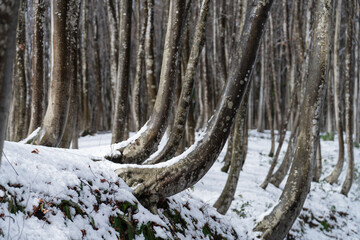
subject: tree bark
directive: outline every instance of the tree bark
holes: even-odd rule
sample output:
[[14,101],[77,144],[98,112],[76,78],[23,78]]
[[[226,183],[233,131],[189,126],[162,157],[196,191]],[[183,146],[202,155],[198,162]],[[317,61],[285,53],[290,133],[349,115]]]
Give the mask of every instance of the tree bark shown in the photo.
[[293,157],[293,151],[295,147],[297,139],[298,128],[300,116],[300,109],[299,109],[296,116],[294,121],[294,125],[289,139],[288,147],[282,162],[278,169],[277,170],[271,177],[270,181],[274,186],[279,187],[279,186],[287,174],[290,168]]
[[171,108],[171,104],[175,89],[176,69],[177,69],[176,65],[180,44],[180,39],[183,25],[184,17],[186,17],[185,4],[183,1],[177,0],[171,2],[171,11],[169,15],[169,19],[164,50],[163,60],[160,81],[159,89],[153,111],[149,121],[146,124],[147,129],[138,139],[121,149],[119,149],[121,155],[108,156],[107,158],[115,162],[130,163],[141,163],[154,152],[167,126],[167,123]]
[[322,166],[322,162],[321,149],[321,145],[319,140],[316,153],[316,161],[314,169],[313,180],[315,182],[319,182],[321,176]]
[[145,58],[146,74],[146,78],[148,98],[148,110],[147,110],[149,117],[152,113],[153,109],[156,99],[157,89],[155,74],[154,48],[154,0],[147,0],[148,10],[146,30],[145,39]]
[[121,177],[130,185],[140,183],[134,191],[134,194],[145,204],[149,206],[154,206],[158,201],[162,201],[166,197],[171,196],[193,185],[203,177],[213,164],[223,147],[229,134],[238,108],[244,97],[247,88],[251,80],[250,75],[253,67],[263,31],[272,2],[271,0],[266,2],[260,1],[252,1],[249,5],[248,13],[241,37],[237,42],[237,50],[233,52],[231,69],[227,83],[223,96],[218,103],[216,113],[209,123],[206,133],[196,146],[188,151],[179,156],[171,162],[145,167],[137,167],[121,168],[115,171]]
[[131,25],[132,0],[124,0],[120,3],[121,5],[120,16],[120,30],[119,28],[120,36],[119,40],[120,44],[119,49],[118,71],[118,75],[116,87],[115,102],[113,122],[112,131],[112,143],[116,143],[124,140],[125,131],[125,127],[127,119],[128,101],[129,78],[130,56],[130,47]]
[[106,4],[108,20],[109,24],[108,23],[109,28],[110,38],[110,72],[111,94],[111,98],[115,100],[115,89],[117,76],[118,62],[119,39],[119,26],[118,1],[116,0],[106,0]]
[[44,0],[37,0],[34,4],[34,21],[33,44],[32,71],[32,88],[31,107],[31,111],[30,124],[28,134],[30,134],[39,127],[41,126],[44,109],[43,100],[44,102],[44,31],[45,9],[45,5]]
[[11,97],[11,91],[12,85],[11,85],[13,69],[13,61],[15,56],[16,38],[16,30],[18,13],[19,5],[20,1],[6,0],[2,0],[2,6],[0,9],[0,164],[6,132],[9,113],[9,108]]
[[136,69],[132,94],[132,100],[131,105],[133,113],[135,126],[135,129],[137,132],[140,128],[142,122],[141,119],[142,112],[141,111],[141,99],[140,94],[142,73],[144,57],[144,47],[147,24],[147,14],[148,16],[147,0],[143,0],[143,10],[142,21],[140,21],[140,0],[137,4],[138,12],[138,46],[136,62]]
[[52,14],[52,34],[51,39],[52,47],[51,82],[49,96],[49,102],[47,110],[41,126],[41,129],[39,133],[35,138],[33,142],[35,144],[56,147],[60,144],[62,138],[65,130],[67,120],[70,101],[70,91],[71,81],[68,80],[68,73],[70,69],[70,64],[67,60],[67,56],[69,55],[70,51],[67,44],[67,21],[68,8],[72,1],[66,0],[56,0],[52,2],[51,8]]
[[353,131],[353,110],[352,105],[353,101],[352,96],[353,98],[354,77],[353,72],[354,68],[354,62],[352,56],[353,49],[354,33],[353,29],[354,25],[354,20],[355,4],[354,0],[348,0],[346,5],[349,13],[347,16],[347,31],[346,44],[345,67],[345,115],[346,133],[347,153],[348,161],[347,174],[344,182],[342,186],[341,193],[347,196],[351,188],[354,177],[354,156]]
[[234,134],[232,151],[231,160],[231,165],[229,174],[224,188],[220,196],[214,205],[218,212],[225,215],[229,208],[234,198],[235,193],[241,169],[245,161],[247,150],[247,129],[246,125],[247,113],[247,104],[249,93],[249,87],[246,91],[245,95],[235,119],[234,127]]
[[265,216],[263,220],[255,227],[254,231],[262,231],[262,239],[283,239],[289,231],[292,225],[298,216],[303,206],[305,200],[310,189],[313,167],[315,163],[316,148],[319,140],[319,122],[321,117],[324,94],[326,87],[326,79],[328,63],[328,55],[330,43],[329,40],[329,30],[331,11],[331,0],[321,0],[316,2],[316,17],[314,29],[313,45],[309,62],[308,77],[304,99],[304,103],[302,107],[298,139],[292,168],[283,192],[278,203],[269,215]]
[[18,21],[17,27],[16,42],[16,53],[14,65],[13,82],[13,91],[10,112],[9,122],[11,123],[8,129],[8,139],[11,141],[19,141],[26,137],[27,131],[26,117],[27,111],[27,95],[26,72],[25,60],[26,56],[25,54],[26,46],[26,19],[25,15],[27,10],[27,1],[20,1],[20,5]]
[[341,18],[342,0],[337,0],[336,11],[335,29],[334,44],[334,60],[333,58],[334,64],[334,73],[333,71],[334,79],[334,90],[335,94],[334,98],[335,116],[336,126],[338,135],[339,149],[339,155],[337,163],[335,167],[329,176],[324,179],[331,184],[335,183],[338,179],[341,173],[343,167],[344,161],[344,147],[343,130],[341,106],[341,99],[340,86],[341,88],[340,69],[339,54],[340,46],[340,34]]
[[75,125],[77,121],[78,97],[79,92],[78,91],[77,73],[78,63],[78,29],[79,23],[80,5],[80,1],[73,1],[67,15],[67,45],[69,48],[69,53],[67,57],[67,61],[69,64],[69,68],[67,72],[67,77],[70,81],[70,93],[69,98],[70,104],[68,112],[68,116],[63,136],[59,145],[59,147],[64,148],[69,148],[74,135]]
[[186,121],[188,114],[189,110],[189,106],[191,103],[191,95],[193,90],[194,84],[194,78],[196,69],[198,64],[201,51],[204,45],[205,39],[205,32],[207,15],[209,8],[210,0],[204,0],[202,6],[198,22],[195,29],[195,33],[193,41],[193,44],[187,66],[185,76],[183,80],[181,89],[181,93],[178,104],[176,109],[176,113],[173,126],[168,140],[165,146],[159,154],[155,158],[150,160],[147,164],[153,164],[165,161],[171,158],[175,155],[177,149],[183,137],[185,128]]

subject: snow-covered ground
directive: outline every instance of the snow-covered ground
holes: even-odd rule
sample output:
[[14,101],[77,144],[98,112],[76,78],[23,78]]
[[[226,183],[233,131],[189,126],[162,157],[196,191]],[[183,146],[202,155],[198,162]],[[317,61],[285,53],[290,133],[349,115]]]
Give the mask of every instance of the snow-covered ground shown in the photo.
[[[154,231],[155,236],[167,239],[177,238],[184,239],[208,239],[216,233],[228,239],[257,239],[258,233],[251,232],[257,221],[277,203],[285,182],[278,188],[271,185],[265,190],[259,187],[265,176],[271,162],[268,152],[270,148],[270,133],[261,134],[251,130],[249,134],[249,148],[244,168],[240,175],[238,186],[233,203],[225,216],[219,215],[212,206],[220,194],[228,176],[220,171],[225,153],[224,150],[206,176],[192,188],[169,199],[168,208],[160,209],[158,215],[154,215],[141,205],[133,195],[132,190],[113,172],[119,165],[100,158],[105,154],[114,151],[115,147],[110,147],[111,133],[105,133],[81,138],[79,144],[80,150],[57,149],[10,142],[6,142],[0,170],[0,238],[15,239],[117,239],[122,229],[133,229],[134,233],[127,231],[128,235],[136,234],[138,239],[151,238],[150,226]],[[356,167],[354,184],[348,198],[340,194],[341,184],[345,176],[345,165],[339,183],[332,186],[322,181],[313,184],[300,216],[290,232],[288,239],[359,239],[360,231],[360,175],[359,170],[360,149],[354,148]],[[337,160],[337,139],[333,141],[322,141],[323,172],[322,179],[331,172]],[[280,159],[285,154],[287,141],[283,147]]]

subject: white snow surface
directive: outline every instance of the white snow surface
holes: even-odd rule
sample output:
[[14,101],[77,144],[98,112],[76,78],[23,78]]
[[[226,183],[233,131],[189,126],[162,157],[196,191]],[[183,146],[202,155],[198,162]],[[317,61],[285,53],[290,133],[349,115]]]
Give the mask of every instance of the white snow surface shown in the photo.
[[[117,168],[126,166],[105,160],[102,156],[114,150],[114,146],[110,147],[111,133],[98,134],[81,138],[79,142],[80,150],[60,149],[29,145],[23,143],[5,142],[0,173],[0,239],[119,239],[119,234],[110,224],[110,217],[119,214],[124,214],[117,203],[128,202],[133,205],[137,205],[138,209],[132,218],[138,220],[138,226],[149,222],[156,223],[153,227],[157,236],[166,239],[209,239],[204,230],[205,227],[212,229],[228,239],[257,239],[261,234],[251,231],[258,221],[275,206],[285,185],[285,181],[277,188],[270,184],[265,191],[259,186],[263,181],[272,160],[268,155],[270,148],[270,136],[269,132],[261,133],[251,130],[249,134],[248,153],[233,202],[226,216],[219,215],[212,206],[219,196],[226,182],[227,174],[220,171],[225,154],[226,146],[212,168],[195,186],[169,198],[169,208],[177,211],[188,224],[187,228],[177,232],[175,237],[170,232],[171,224],[166,216],[165,209],[159,209],[159,215],[154,215],[141,205],[132,193],[132,189],[127,186],[114,172]],[[345,177],[347,164],[345,164],[338,183],[331,185],[321,180],[331,172],[337,161],[338,144],[336,136],[334,141],[321,141],[323,164],[323,171],[320,183],[313,183],[303,209],[291,230],[288,239],[322,240],[333,239],[359,239],[360,231],[360,176],[359,169],[360,149],[354,147],[355,167],[355,176],[353,186],[347,198],[339,192]],[[11,203],[5,199],[16,199],[16,204],[24,209],[11,214]],[[281,150],[280,160],[284,157],[287,145],[287,140]],[[66,202],[73,204],[65,210]],[[141,234],[136,239],[146,239]],[[233,228],[238,236],[234,237]],[[80,210],[75,206],[80,206]]]

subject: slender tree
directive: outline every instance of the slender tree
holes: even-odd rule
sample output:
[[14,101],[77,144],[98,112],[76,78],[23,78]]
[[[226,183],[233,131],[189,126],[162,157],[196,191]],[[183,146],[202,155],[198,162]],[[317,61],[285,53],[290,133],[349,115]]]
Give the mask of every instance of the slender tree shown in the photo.
[[214,205],[218,212],[222,214],[226,214],[234,198],[235,193],[241,169],[245,161],[246,156],[247,152],[247,136],[248,138],[247,129],[247,113],[247,103],[249,95],[249,88],[248,88],[235,119],[234,127],[234,133],[232,145],[231,163],[230,170],[225,186],[221,194],[217,200]]
[[339,154],[337,163],[330,175],[324,179],[331,184],[335,183],[338,179],[342,171],[343,166],[344,162],[344,149],[343,128],[341,106],[341,94],[340,87],[341,89],[340,66],[339,54],[340,48],[340,36],[341,18],[342,0],[338,0],[336,7],[335,32],[334,39],[334,52],[333,56],[334,72],[333,74],[334,78],[334,87],[335,93],[334,97],[335,117],[336,125],[338,136],[339,150]]
[[330,0],[321,0],[316,2],[316,6],[313,43],[312,49],[309,61],[308,78],[304,99],[304,103],[301,110],[302,113],[299,128],[299,134],[292,167],[286,185],[278,203],[269,215],[265,216],[253,230],[263,232],[262,239],[283,239],[286,235],[299,214],[309,191],[315,162],[316,150],[319,139],[319,122],[321,117],[324,94],[326,87],[329,46],[329,30],[332,5]]
[[354,0],[348,0],[346,6],[349,13],[347,17],[347,25],[346,32],[347,32],[345,64],[345,113],[346,134],[347,152],[348,164],[346,177],[341,190],[341,193],[347,196],[351,188],[354,177],[354,157],[353,130],[353,112],[352,103],[354,80],[353,69],[354,71],[354,63],[352,54],[353,50],[354,32],[354,18],[355,4]]

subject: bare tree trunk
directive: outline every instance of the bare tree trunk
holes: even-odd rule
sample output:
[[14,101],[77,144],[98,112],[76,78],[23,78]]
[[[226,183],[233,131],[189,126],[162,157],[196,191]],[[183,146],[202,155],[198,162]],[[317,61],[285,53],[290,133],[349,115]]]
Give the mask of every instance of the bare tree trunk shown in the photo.
[[155,74],[154,47],[154,0],[147,0],[148,10],[146,29],[145,40],[145,58],[146,74],[146,78],[148,98],[148,110],[147,110],[149,117],[152,113],[153,109],[156,99],[157,90]]
[[264,98],[265,92],[264,94],[265,88],[265,52],[264,48],[265,42],[264,39],[261,46],[261,63],[260,86],[259,88],[260,92],[258,108],[257,131],[260,132],[264,132],[265,124],[264,125],[265,111],[265,96]]
[[120,30],[119,28],[120,35],[119,42],[120,40],[118,67],[118,77],[116,87],[115,103],[114,112],[112,131],[112,143],[116,143],[124,140],[125,131],[125,127],[127,119],[128,101],[129,78],[130,56],[130,47],[131,25],[132,0],[121,0],[120,21]]
[[352,96],[353,98],[354,77],[353,72],[354,68],[354,62],[352,57],[354,36],[354,30],[353,32],[354,22],[355,4],[354,0],[348,0],[346,5],[349,13],[347,16],[347,31],[346,44],[345,67],[345,113],[346,135],[347,151],[348,163],[347,174],[344,182],[342,186],[341,193],[347,196],[351,188],[354,177],[354,156],[353,131],[353,110],[352,105],[353,101]]
[[344,149],[343,130],[343,126],[341,116],[342,116],[341,109],[341,96],[340,89],[341,85],[340,72],[339,51],[340,45],[340,34],[341,18],[342,0],[337,0],[336,11],[335,29],[334,44],[334,60],[333,58],[334,64],[334,89],[335,95],[334,100],[335,114],[336,126],[338,135],[339,147],[339,157],[336,165],[332,172],[329,176],[324,179],[331,184],[335,183],[338,179],[341,173],[343,167],[344,161]]
[[[355,144],[359,145],[360,141],[360,60],[359,56],[360,50],[359,44],[355,44],[355,63],[354,78],[355,82],[354,87],[354,96],[353,100],[354,118],[353,123],[354,121],[354,136],[355,134],[354,144]],[[359,37],[360,33],[360,29],[359,25],[360,25],[359,21],[355,21],[355,30],[354,35]],[[359,8],[358,6],[357,9],[357,19],[360,19]]]
[[88,31],[89,25],[87,24],[90,20],[90,12],[89,7],[90,1],[83,1],[81,8],[81,31],[80,31],[82,35],[81,40],[81,68],[82,90],[81,89],[82,96],[81,100],[82,106],[82,115],[83,119],[82,123],[83,123],[81,127],[82,135],[86,135],[90,133],[91,129],[91,117],[89,95],[89,67],[88,56],[90,51],[90,47],[88,43],[89,41]]
[[274,34],[273,25],[273,21],[272,16],[270,13],[269,21],[270,49],[269,48],[270,54],[270,62],[271,66],[272,80],[274,92],[275,107],[277,123],[277,127],[280,132],[282,124],[282,117],[280,103],[280,95],[278,85],[278,77],[275,70],[274,47],[274,39],[273,32]]
[[144,57],[144,47],[147,22],[148,9],[147,8],[147,0],[143,0],[143,8],[142,23],[140,20],[140,1],[137,2],[138,20],[138,46],[136,62],[136,69],[133,89],[132,94],[133,99],[131,105],[133,113],[135,126],[135,130],[138,131],[140,128],[142,122],[141,119],[142,112],[141,111],[141,100],[140,94],[142,73]]
[[121,177],[130,185],[136,184],[140,183],[134,191],[134,194],[145,204],[149,206],[154,206],[159,201],[163,201],[166,197],[171,196],[191,186],[201,179],[211,167],[221,151],[229,134],[238,108],[244,97],[247,87],[251,81],[250,77],[268,14],[271,7],[272,0],[266,2],[260,1],[255,1],[249,5],[248,13],[241,37],[237,42],[236,51],[233,51],[232,60],[229,77],[223,96],[218,103],[216,113],[209,123],[206,133],[196,146],[188,151],[177,157],[176,161],[164,164],[165,166],[161,164],[150,166],[146,168],[143,166],[139,168],[135,167],[121,168],[115,171]]
[[269,215],[265,216],[258,224],[253,231],[263,231],[262,239],[283,239],[289,231],[294,222],[298,216],[303,206],[305,200],[310,189],[313,168],[315,161],[316,150],[319,139],[319,122],[321,117],[324,94],[326,87],[326,79],[328,63],[329,48],[330,44],[329,37],[331,18],[331,0],[320,0],[316,2],[316,17],[314,29],[313,45],[310,58],[308,73],[308,78],[304,100],[302,107],[298,139],[292,168],[283,192],[278,203]]
[[9,133],[8,139],[12,141],[19,141],[26,137],[27,131],[26,121],[27,107],[27,92],[25,59],[26,39],[26,19],[25,14],[27,10],[27,1],[20,1],[20,5],[18,21],[17,27],[16,42],[16,55],[14,64],[13,83],[13,91],[11,107],[9,120],[10,124],[8,129]]
[[[221,171],[227,173],[230,167],[231,163],[233,149],[233,141],[234,133],[235,131],[233,126],[230,133],[230,134],[227,141],[228,143],[226,154],[224,158],[224,165],[221,169]],[[251,88],[250,86],[249,89]]]
[[272,175],[277,163],[284,140],[285,140],[286,132],[289,122],[291,115],[292,110],[295,102],[295,96],[296,98],[295,90],[299,84],[297,80],[296,85],[291,92],[291,96],[290,103],[287,110],[287,115],[283,118],[282,118],[284,121],[279,131],[280,136],[279,143],[276,150],[275,155],[272,162],[266,177],[262,184],[259,186],[265,190],[270,181]]
[[69,46],[69,53],[67,57],[67,61],[69,64],[69,68],[67,72],[67,77],[70,81],[70,104],[68,112],[68,116],[64,133],[60,143],[58,147],[65,148],[69,148],[74,135],[75,125],[77,121],[78,99],[78,85],[77,81],[78,53],[78,30],[79,22],[80,6],[80,2],[75,0],[71,3],[71,7],[68,12],[67,19],[67,46]]
[[191,51],[181,89],[181,93],[178,104],[176,109],[176,113],[173,126],[168,140],[165,146],[159,154],[155,158],[148,162],[149,164],[153,164],[165,161],[173,157],[183,137],[185,128],[186,121],[188,114],[189,106],[191,103],[191,94],[193,90],[194,82],[194,77],[195,73],[199,60],[200,54],[204,44],[205,38],[205,31],[207,15],[209,8],[210,0],[204,0],[202,6],[200,14],[196,28]]
[[2,0],[2,6],[0,9],[0,164],[6,132],[9,113],[9,108],[11,97],[11,91],[12,85],[11,85],[13,69],[13,61],[15,56],[16,38],[16,31],[18,12],[20,1],[6,0]]
[[112,99],[115,99],[115,89],[117,76],[118,62],[119,38],[118,40],[119,34],[119,26],[118,1],[116,0],[106,0],[107,16],[108,16],[110,39],[110,76]]
[[54,0],[51,5],[52,15],[52,35],[51,39],[52,47],[52,61],[51,78],[52,78],[49,95],[49,102],[47,110],[41,126],[41,129],[39,133],[35,138],[33,142],[35,144],[56,147],[59,145],[64,133],[68,116],[68,113],[70,101],[70,91],[71,81],[67,80],[70,64],[67,60],[70,50],[67,44],[67,22],[66,20],[68,12],[68,4],[71,4],[69,0]]
[[285,177],[288,172],[290,168],[293,157],[293,151],[295,148],[296,143],[297,139],[298,128],[300,116],[300,105],[298,108],[297,114],[295,118],[294,123],[289,140],[288,147],[282,162],[278,169],[277,170],[271,177],[270,181],[274,186],[279,187],[279,186]]
[[319,182],[321,175],[322,167],[322,163],[321,148],[321,144],[319,140],[316,153],[316,159],[314,171],[313,177],[313,181],[318,182]]
[[231,166],[227,181],[223,190],[220,196],[214,205],[218,212],[224,215],[228,210],[234,198],[235,193],[241,169],[245,161],[247,150],[247,129],[246,125],[247,113],[247,103],[249,95],[249,87],[246,91],[245,95],[237,114],[234,125],[233,151],[231,156]]
[[159,89],[153,111],[149,121],[146,125],[147,129],[138,139],[121,149],[119,149],[122,155],[109,156],[108,158],[115,162],[132,163],[141,163],[154,152],[167,126],[167,123],[171,108],[171,104],[175,89],[176,69],[177,69],[176,65],[180,44],[180,39],[182,31],[184,19],[182,18],[186,17],[185,2],[178,0],[174,1],[171,1],[171,11],[169,15],[169,19],[163,58]]
[[44,37],[45,6],[44,0],[37,0],[34,4],[34,24],[33,43],[32,72],[32,88],[31,107],[31,111],[30,124],[28,134],[30,134],[39,127],[41,126],[42,119],[44,112],[44,107],[43,103],[44,99]]
[[333,102],[332,82],[333,81],[329,81],[327,92],[327,105],[326,130],[329,134],[333,135],[334,133],[334,123],[333,119],[334,115],[333,111],[334,107]]
[[[275,145],[275,139],[274,128],[272,111],[271,104],[271,82],[270,78],[266,75],[265,74],[265,69],[268,69],[268,65],[266,60],[264,59],[263,62],[264,66],[264,70],[262,71],[264,75],[265,80],[265,98],[266,108],[268,123],[270,128],[271,138],[271,147],[270,151],[268,155],[271,157],[274,155]],[[266,34],[263,42],[264,46],[264,57],[269,55],[267,51],[267,47],[265,47],[268,41],[267,40],[267,34]]]

